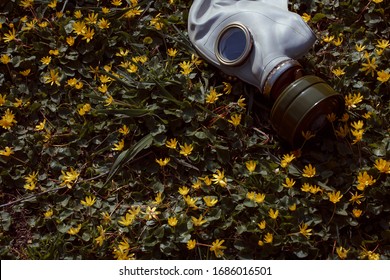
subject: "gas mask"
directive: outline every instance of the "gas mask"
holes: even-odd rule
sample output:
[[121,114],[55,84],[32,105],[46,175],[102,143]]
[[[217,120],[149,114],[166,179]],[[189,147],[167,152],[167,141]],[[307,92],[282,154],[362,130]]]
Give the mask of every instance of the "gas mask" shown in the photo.
[[258,88],[263,95],[271,101],[272,106],[270,116],[271,124],[279,136],[293,146],[299,145],[303,140],[302,134],[309,131],[316,133],[327,123],[326,116],[333,112],[338,115],[343,111],[344,103],[342,96],[334,91],[327,83],[317,76],[305,75],[302,67],[297,60],[309,51],[316,40],[316,36],[310,28],[298,14],[288,11],[288,0],[194,0],[189,12],[188,33],[191,41],[201,56],[227,74],[234,76]]

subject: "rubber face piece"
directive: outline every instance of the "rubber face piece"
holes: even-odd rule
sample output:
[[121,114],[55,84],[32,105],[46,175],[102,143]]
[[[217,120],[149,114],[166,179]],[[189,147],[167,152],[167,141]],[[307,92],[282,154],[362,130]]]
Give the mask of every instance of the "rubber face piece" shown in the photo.
[[315,133],[322,129],[327,123],[326,115],[333,113],[340,116],[344,109],[344,100],[341,95],[334,91],[328,84],[318,77],[309,75],[311,76],[305,76],[295,81],[287,87],[283,91],[275,102],[272,108],[270,118],[272,125],[281,138],[288,142],[291,146],[296,147],[300,145],[304,139],[301,133],[309,131]]

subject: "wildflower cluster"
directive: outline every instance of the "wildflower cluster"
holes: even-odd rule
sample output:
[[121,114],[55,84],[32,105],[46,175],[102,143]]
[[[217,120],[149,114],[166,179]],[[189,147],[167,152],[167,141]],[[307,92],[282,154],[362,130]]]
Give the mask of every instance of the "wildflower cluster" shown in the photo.
[[17,0],[0,3],[0,191],[1,258],[26,259],[237,259],[297,259],[388,259],[388,229],[384,226],[389,210],[390,181],[389,140],[389,69],[387,64],[390,48],[385,16],[390,10],[382,1],[363,2],[354,0],[344,9],[317,3],[308,8],[305,1],[295,1],[291,8],[305,19],[321,39],[301,63],[310,71],[322,74],[334,88],[344,96],[345,114],[324,116],[330,127],[321,137],[309,131],[303,133],[306,142],[298,150],[285,146],[270,127],[266,109],[267,101],[262,100],[257,90],[234,78],[222,74],[197,55],[186,35],[189,1],[139,1],[135,0],[79,1],[52,0],[48,1]]

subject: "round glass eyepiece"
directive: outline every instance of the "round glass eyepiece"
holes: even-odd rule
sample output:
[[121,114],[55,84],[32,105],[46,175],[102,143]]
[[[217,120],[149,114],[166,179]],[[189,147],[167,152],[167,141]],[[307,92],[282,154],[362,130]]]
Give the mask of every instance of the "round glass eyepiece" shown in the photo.
[[252,46],[252,41],[250,33],[248,29],[244,26],[238,23],[234,23],[229,25],[223,29],[217,39],[215,52],[219,62],[225,65],[234,66],[243,63],[249,54],[251,50]]

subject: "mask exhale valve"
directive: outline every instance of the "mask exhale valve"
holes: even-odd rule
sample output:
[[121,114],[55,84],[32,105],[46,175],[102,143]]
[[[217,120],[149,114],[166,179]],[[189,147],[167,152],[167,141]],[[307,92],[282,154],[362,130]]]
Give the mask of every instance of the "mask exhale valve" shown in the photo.
[[271,124],[280,137],[293,146],[298,146],[304,141],[303,132],[318,132],[326,123],[326,115],[333,113],[340,115],[344,109],[344,101],[341,95],[334,91],[324,80],[312,75],[304,75],[302,67],[297,60],[308,52],[316,40],[314,33],[301,17],[295,13],[288,11],[288,0],[194,0],[189,13],[188,32],[191,41],[201,56],[214,65],[229,75],[236,76],[242,80],[257,87],[263,95],[267,97],[273,103],[270,116]]

